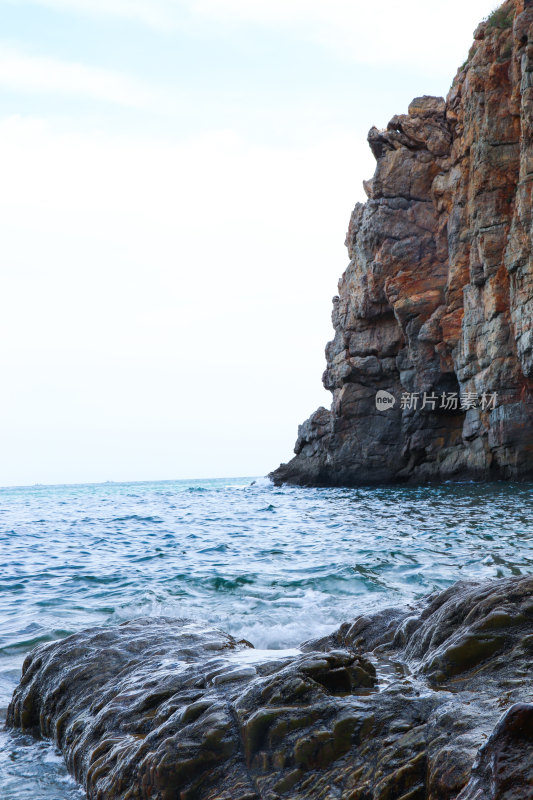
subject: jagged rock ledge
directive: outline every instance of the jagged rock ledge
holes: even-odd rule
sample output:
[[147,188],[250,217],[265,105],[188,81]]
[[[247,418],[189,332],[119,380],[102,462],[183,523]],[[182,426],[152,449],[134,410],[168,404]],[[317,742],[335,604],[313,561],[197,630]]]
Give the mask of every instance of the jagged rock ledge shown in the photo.
[[83,784],[90,800],[277,800],[525,800],[533,798],[533,689],[531,679],[533,644],[533,577],[524,577],[479,584],[460,583],[424,601],[411,610],[389,610],[355,619],[327,638],[304,643],[297,653],[258,651],[216,629],[204,629],[184,620],[142,618],[113,628],[95,628],[37,648],[25,661],[21,680],[9,708],[7,725],[56,740],[74,777]]
[[[320,408],[299,429],[294,458],[270,474],[275,482],[308,485],[351,485],[379,483],[533,478],[533,279],[532,244],[533,126],[533,0],[509,0],[477,28],[468,59],[458,72],[447,98],[416,97],[405,114],[394,116],[385,130],[371,129],[368,140],[377,162],[374,178],[364,184],[369,201],[355,206],[345,240],[351,261],[340,281],[333,309],[334,339],[326,347],[327,368],[322,380],[333,395],[331,410]],[[381,390],[395,397],[395,406],[376,407],[376,393]],[[455,394],[464,403],[448,401]],[[402,395],[414,396],[402,404]]]

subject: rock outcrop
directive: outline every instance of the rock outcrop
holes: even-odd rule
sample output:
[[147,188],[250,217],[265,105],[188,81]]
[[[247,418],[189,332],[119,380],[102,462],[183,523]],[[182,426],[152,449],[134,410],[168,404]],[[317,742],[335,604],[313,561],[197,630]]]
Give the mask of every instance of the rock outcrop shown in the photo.
[[64,753],[68,768],[85,787],[90,800],[280,800],[531,800],[533,796],[533,686],[530,678],[533,649],[533,577],[525,577],[480,584],[460,583],[409,610],[390,610],[358,618],[327,637],[303,644],[297,652],[255,651],[250,644],[182,620],[142,618],[114,628],[95,628],[37,648],[25,661],[22,678],[9,708],[7,724],[39,736],[52,737]]
[[[533,0],[510,0],[478,26],[468,59],[458,72],[447,98],[416,97],[406,114],[394,116],[385,130],[371,129],[367,140],[377,161],[374,177],[364,184],[369,201],[354,208],[346,240],[350,261],[333,302],[334,339],[326,347],[327,368],[322,382],[333,395],[331,410],[320,408],[299,429],[294,458],[271,474],[273,481],[307,485],[347,485],[407,481],[416,482],[461,479],[531,479],[533,475],[533,272],[532,249],[533,121]],[[385,399],[380,406],[375,397],[381,391]]]

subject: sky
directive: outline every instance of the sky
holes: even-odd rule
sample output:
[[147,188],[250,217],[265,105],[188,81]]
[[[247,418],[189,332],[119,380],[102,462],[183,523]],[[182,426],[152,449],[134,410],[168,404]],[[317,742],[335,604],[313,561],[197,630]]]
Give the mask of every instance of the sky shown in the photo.
[[331,302],[348,261],[344,241],[351,210],[363,198],[362,181],[372,176],[375,164],[365,139],[370,126],[384,127],[395,113],[405,113],[411,98],[423,94],[446,95],[458,66],[465,60],[476,24],[494,8],[494,0],[449,0],[445,5],[419,0],[196,0],[0,0],[0,255],[3,275],[0,296],[0,485],[172,479],[263,475],[291,457],[299,423],[331,398],[321,385],[325,343],[332,337]]

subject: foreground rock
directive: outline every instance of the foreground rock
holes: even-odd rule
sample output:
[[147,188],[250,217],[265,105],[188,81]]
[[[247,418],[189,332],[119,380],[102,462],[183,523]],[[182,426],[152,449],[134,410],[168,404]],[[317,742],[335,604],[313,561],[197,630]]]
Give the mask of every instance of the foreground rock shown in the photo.
[[[385,130],[371,129],[368,140],[377,161],[375,176],[364,184],[369,201],[354,208],[346,240],[350,263],[341,280],[333,309],[334,339],[326,347],[327,368],[322,380],[333,395],[331,410],[320,408],[299,429],[294,458],[271,474],[274,481],[308,485],[348,485],[404,481],[417,482],[456,479],[516,479],[533,477],[533,274],[532,251],[533,119],[533,3],[529,0],[510,0],[477,29],[469,57],[457,74],[447,99],[421,96],[412,102],[407,113],[394,116]],[[376,407],[376,393],[381,390],[391,394],[396,404]]]
[[21,682],[10,705],[7,724],[55,740],[64,754],[69,769],[85,787],[88,797],[100,800],[144,798],[163,800],[272,800],[276,798],[324,800],[530,800],[533,796],[533,687],[531,677],[533,650],[533,578],[518,578],[476,585],[460,583],[428,600],[413,611],[386,611],[347,623],[329,637],[302,645],[298,654],[259,651],[217,630],[202,630],[187,621],[143,618],[114,628],[93,629],[36,649],[25,661]]

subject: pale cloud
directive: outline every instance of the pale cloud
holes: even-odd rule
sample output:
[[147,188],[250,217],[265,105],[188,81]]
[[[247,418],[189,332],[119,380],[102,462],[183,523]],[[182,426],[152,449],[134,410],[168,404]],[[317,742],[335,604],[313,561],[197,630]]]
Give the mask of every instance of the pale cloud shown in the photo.
[[164,0],[0,0],[1,3],[16,6],[24,6],[31,5],[42,6],[63,11],[87,14],[94,16],[104,16],[119,17],[136,20],[151,27],[163,29],[173,27],[175,20],[175,13],[180,4],[180,0],[176,2]]
[[251,25],[290,30],[295,39],[312,41],[341,58],[372,65],[407,65],[431,72],[453,71],[463,60],[472,41],[472,33],[478,22],[492,10],[496,0],[448,0],[444,11],[442,4],[420,0],[382,0],[378,3],[371,3],[366,0],[0,0],[17,4],[36,4],[62,10],[94,15],[115,16],[132,19],[157,29],[170,31],[182,26],[212,22],[222,26]]
[[235,20],[265,25],[290,27],[300,37],[314,40],[343,58],[374,65],[416,65],[422,70],[450,69],[450,63],[457,67],[464,58],[472,40],[472,33],[478,22],[494,8],[494,0],[447,0],[444,14],[442,4],[420,0],[381,0],[377,3],[366,0],[252,0],[187,0],[196,13],[222,21]]
[[79,63],[38,55],[30,54],[6,44],[0,44],[0,84],[6,89],[19,92],[54,93],[76,96],[88,97],[124,106],[142,109],[153,109],[164,106],[165,98],[161,90],[121,73]]
[[0,369],[5,386],[17,387],[0,398],[0,436],[6,456],[0,483],[82,480],[263,473],[291,454],[298,421],[330,398],[319,384],[324,365],[324,344],[331,336],[331,297],[347,260],[344,237],[352,204],[363,195],[359,176],[370,176],[374,162],[366,143],[342,131],[312,146],[296,148],[254,145],[228,131],[180,140],[69,132],[40,119],[13,118],[0,122],[0,217],[3,231],[0,246],[4,275],[0,306]]

